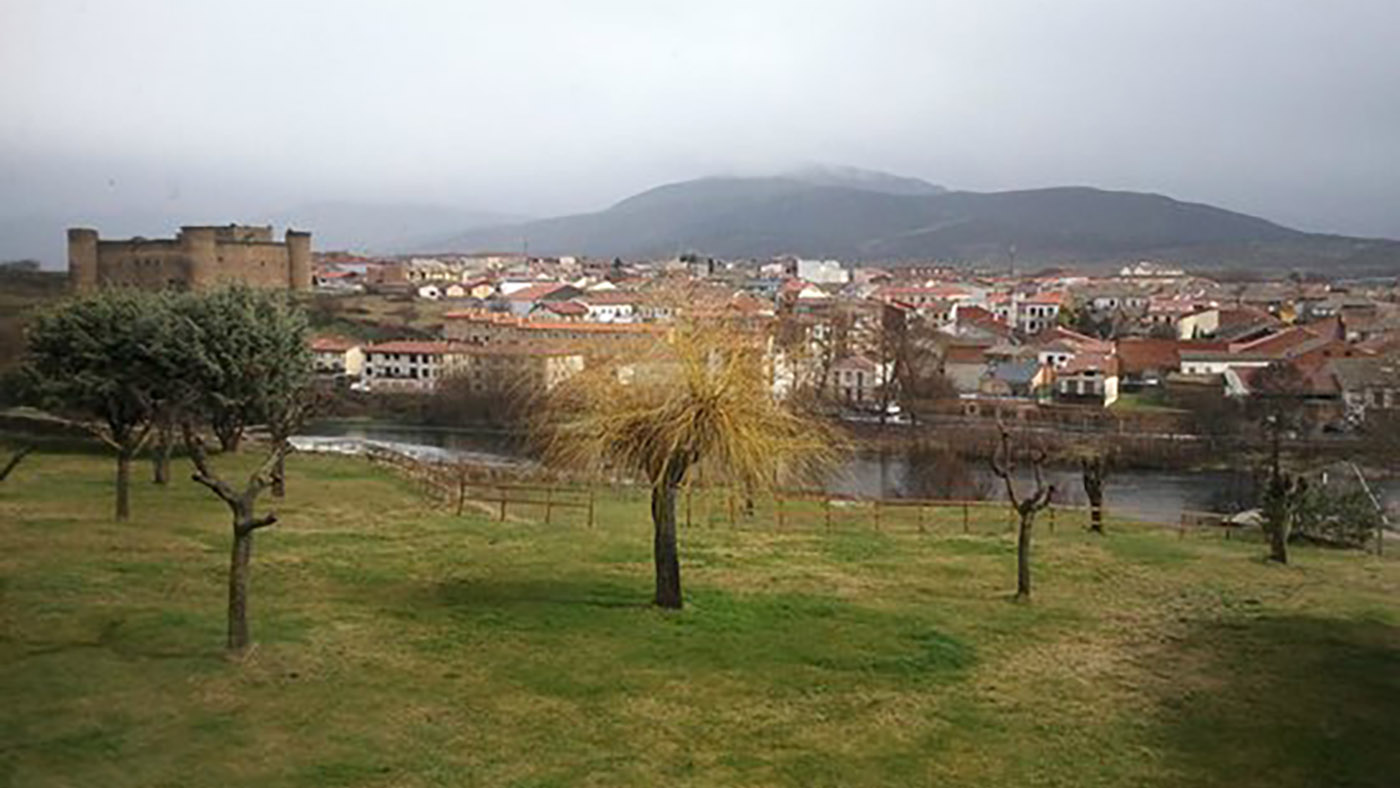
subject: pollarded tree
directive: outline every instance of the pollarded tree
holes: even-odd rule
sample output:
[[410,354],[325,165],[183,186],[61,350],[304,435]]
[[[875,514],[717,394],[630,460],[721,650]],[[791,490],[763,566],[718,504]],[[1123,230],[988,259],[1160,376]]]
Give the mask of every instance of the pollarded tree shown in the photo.
[[1028,600],[1031,594],[1031,572],[1030,568],[1033,526],[1036,515],[1050,504],[1055,488],[1053,484],[1047,485],[1043,477],[1043,467],[1046,457],[1044,451],[1034,450],[1031,455],[1032,468],[1035,487],[1030,495],[1023,497],[1017,494],[1015,476],[1015,458],[1010,430],[998,420],[999,442],[993,453],[990,464],[994,474],[1002,480],[1008,500],[1018,515],[1017,554],[1017,600]]
[[248,590],[254,534],[256,530],[275,524],[278,519],[275,513],[257,516],[256,501],[263,490],[273,483],[273,471],[286,454],[286,443],[273,445],[264,461],[249,476],[242,488],[238,489],[224,481],[216,472],[196,431],[187,423],[184,427],[185,444],[196,470],[191,479],[206,487],[228,506],[233,518],[232,527],[233,537],[228,584],[227,626],[226,647],[232,653],[242,653],[249,644],[247,613]]
[[645,350],[590,362],[590,367],[557,386],[543,400],[534,429],[551,463],[575,469],[602,470],[606,464],[643,475],[651,487],[656,606],[678,610],[683,603],[677,541],[676,508],[678,490],[691,470],[703,466],[706,479],[721,479],[749,491],[772,489],[784,474],[791,477],[815,472],[833,457],[839,440],[831,428],[773,396],[770,365],[760,338],[716,322],[679,324],[667,336]]
[[[196,470],[192,479],[206,487],[228,506],[232,515],[233,541],[229,579],[227,648],[238,653],[248,646],[247,598],[254,531],[277,523],[276,514],[256,515],[256,501],[267,487],[281,488],[289,435],[300,422],[309,401],[311,358],[306,338],[307,324],[304,314],[279,293],[236,288],[204,295],[185,297],[179,309],[195,329],[196,339],[185,347],[184,367],[187,371],[180,384],[188,393],[181,410],[184,441]],[[240,434],[244,424],[266,423],[271,437],[266,457],[239,489],[216,474],[200,436],[200,426],[207,425],[223,439]],[[207,311],[216,315],[212,320],[200,320],[209,303]],[[237,425],[234,432],[219,431]]]
[[289,303],[285,294],[236,286],[181,300],[181,315],[196,327],[202,338],[197,350],[203,355],[192,365],[191,389],[197,394],[194,405],[226,451],[236,451],[246,427],[266,420],[279,403],[269,398],[269,392],[285,392],[305,386],[310,378],[310,352],[306,342],[306,314]]
[[150,436],[154,418],[164,403],[176,394],[170,382],[181,351],[190,341],[189,327],[174,318],[171,295],[130,290],[106,290],[58,306],[38,316],[29,330],[25,375],[31,397],[38,405],[85,420],[91,430],[117,453],[115,519],[124,521],[130,517],[129,488],[131,462]]
[[1091,523],[1089,527],[1090,531],[1100,535],[1104,533],[1103,524],[1103,497],[1104,481],[1106,474],[1106,466],[1104,455],[1100,452],[1095,452],[1090,455],[1081,457],[1081,464],[1082,482],[1090,507]]

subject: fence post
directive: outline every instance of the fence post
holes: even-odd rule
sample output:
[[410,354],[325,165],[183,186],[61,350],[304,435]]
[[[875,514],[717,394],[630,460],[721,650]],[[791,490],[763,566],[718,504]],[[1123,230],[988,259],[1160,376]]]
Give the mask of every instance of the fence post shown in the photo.
[[594,515],[595,493],[594,487],[591,484],[588,489],[587,527],[592,530],[595,526]]
[[963,533],[966,534],[970,532],[969,517],[969,504],[965,499],[962,503],[962,507]]
[[545,516],[544,521],[546,525],[550,525],[553,505],[553,486],[547,486],[545,493]]
[[499,520],[503,522],[506,518],[507,502],[507,489],[503,486],[498,486],[498,492],[500,496],[500,505]]

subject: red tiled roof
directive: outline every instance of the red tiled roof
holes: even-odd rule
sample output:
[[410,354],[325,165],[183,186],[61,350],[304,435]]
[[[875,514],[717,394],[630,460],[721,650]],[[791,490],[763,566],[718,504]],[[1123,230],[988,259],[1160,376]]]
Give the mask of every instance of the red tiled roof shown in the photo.
[[527,286],[503,297],[508,301],[532,301],[540,299],[568,285],[562,283],[552,282],[546,282]]
[[1077,354],[1070,358],[1064,366],[1055,372],[1060,376],[1068,376],[1082,372],[1095,371],[1101,372],[1106,376],[1112,376],[1117,374],[1119,369],[1119,362],[1117,357],[1111,354],[1094,352],[1085,352]]
[[365,353],[376,353],[380,354],[391,353],[399,354],[406,353],[437,355],[447,353],[455,347],[456,343],[445,341],[399,340],[393,340],[385,342],[364,346]]
[[986,347],[982,346],[962,345],[952,345],[946,349],[943,359],[944,363],[963,363],[967,364],[986,363]]
[[543,309],[556,314],[577,316],[586,315],[588,310],[584,304],[577,301],[564,301],[560,302],[547,302],[542,305]]
[[1180,362],[1180,342],[1170,339],[1134,338],[1119,340],[1116,345],[1116,353],[1119,358],[1122,372],[1129,374],[1137,374],[1153,370],[1165,371],[1178,369]]
[[580,296],[575,300],[590,305],[626,305],[638,303],[642,298],[639,294],[631,291],[621,290],[604,290],[588,292]]
[[314,351],[329,352],[343,352],[360,345],[361,343],[346,337],[340,336],[325,336],[314,338],[311,342],[311,348]]

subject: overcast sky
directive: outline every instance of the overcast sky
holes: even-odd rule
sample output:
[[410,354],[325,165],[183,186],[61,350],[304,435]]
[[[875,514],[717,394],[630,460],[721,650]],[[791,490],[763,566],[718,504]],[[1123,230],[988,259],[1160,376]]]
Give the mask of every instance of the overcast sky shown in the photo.
[[421,202],[533,215],[596,209],[652,185],[710,174],[770,172],[813,163],[852,165],[921,177],[952,188],[982,190],[1073,184],[1147,190],[1258,214],[1302,228],[1400,237],[1400,3],[1395,0],[1060,0],[857,1],[411,2],[0,0],[0,217],[54,212],[91,217],[118,210],[205,212],[215,221],[312,201]]

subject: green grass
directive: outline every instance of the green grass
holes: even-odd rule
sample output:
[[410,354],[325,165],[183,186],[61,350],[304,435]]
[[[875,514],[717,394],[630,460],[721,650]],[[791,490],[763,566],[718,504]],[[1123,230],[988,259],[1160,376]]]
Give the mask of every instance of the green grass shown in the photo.
[[727,503],[696,495],[681,546],[688,607],[674,614],[648,607],[651,571],[645,501],[635,494],[599,498],[597,528],[584,529],[579,511],[556,512],[556,524],[446,514],[424,502],[409,485],[358,460],[295,456],[281,522],[256,538],[251,605],[255,651],[238,663],[221,656],[229,514],[206,491],[181,478],[165,489],[138,483],[131,524],[110,523],[110,460],[81,454],[32,455],[0,489],[0,785],[29,786],[556,786],[702,785],[1245,786],[1394,785],[1400,757],[1391,740],[1400,721],[1400,572],[1391,558],[1299,548],[1288,568],[1263,563],[1260,544],[1110,523],[1109,537],[1093,538],[1067,513],[1037,531],[1035,602],[1010,602],[1015,550],[1003,512],[974,510],[965,534],[960,510],[883,512],[879,533],[868,513],[843,509],[828,528],[820,505],[786,503],[781,523],[769,502],[729,522]]

